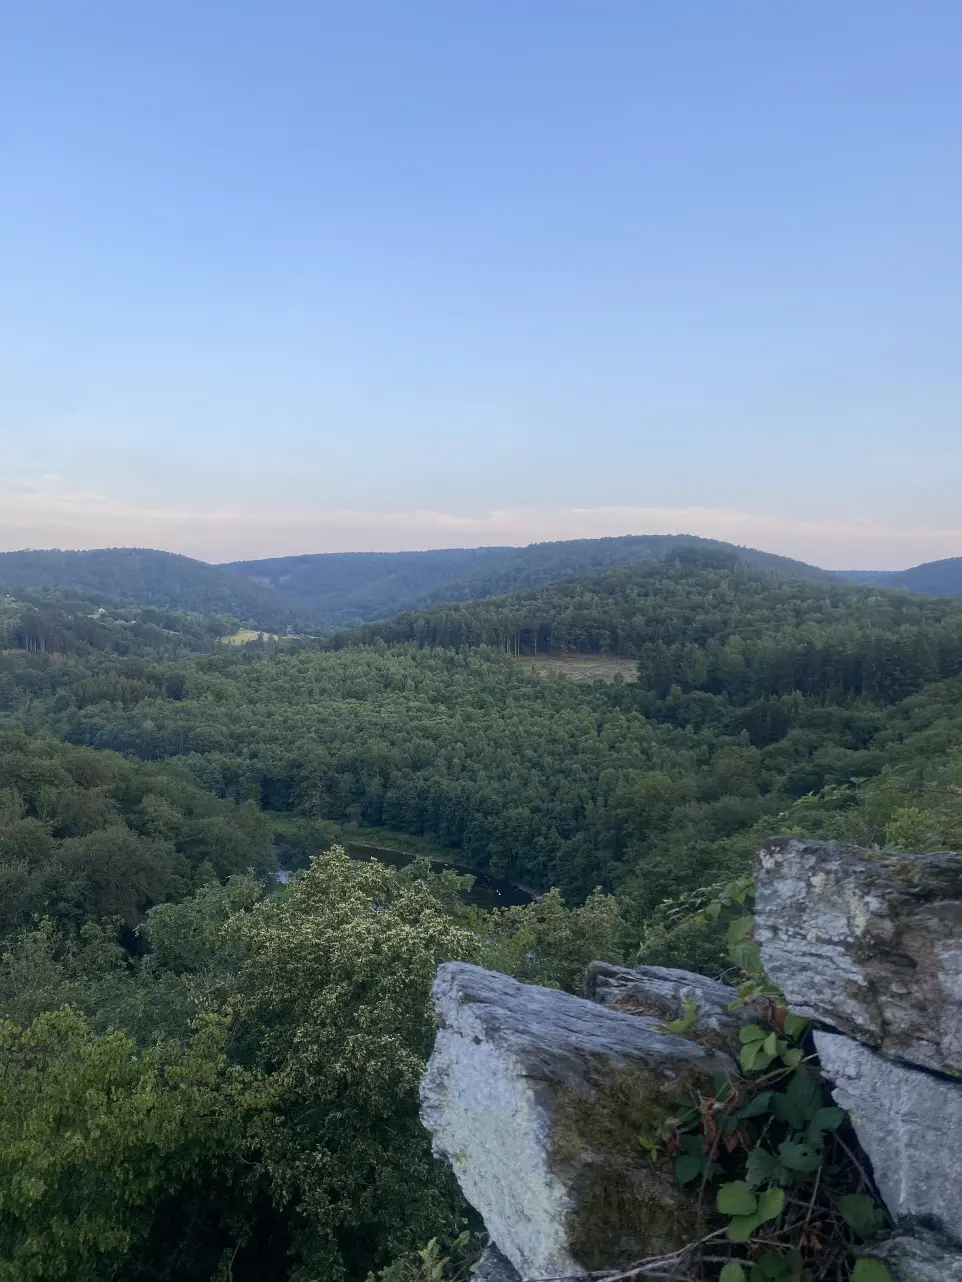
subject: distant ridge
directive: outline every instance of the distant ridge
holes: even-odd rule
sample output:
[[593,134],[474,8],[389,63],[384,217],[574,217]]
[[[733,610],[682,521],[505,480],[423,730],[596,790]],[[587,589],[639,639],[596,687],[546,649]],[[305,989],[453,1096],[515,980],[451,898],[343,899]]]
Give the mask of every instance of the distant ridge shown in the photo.
[[891,588],[898,588],[925,595],[942,596],[962,596],[962,557],[953,557],[926,563],[901,571],[841,571],[836,574],[845,581],[863,585],[876,585]]
[[291,608],[305,610],[328,626],[349,626],[386,617],[410,608],[421,608],[444,602],[480,600],[573,577],[603,572],[665,557],[676,549],[688,547],[728,557],[778,577],[832,580],[832,573],[789,558],[714,540],[684,535],[631,535],[616,537],[537,543],[521,547],[496,547],[396,553],[332,553],[227,563],[220,568],[263,585],[269,584],[283,593]]
[[106,599],[205,613],[224,613],[264,630],[316,631],[380,620],[402,612],[448,602],[481,600],[580,576],[591,575],[674,556],[714,556],[773,577],[896,588],[932,596],[962,596],[962,557],[932,562],[902,571],[831,571],[759,550],[689,535],[630,535],[619,537],[537,543],[522,547],[493,547],[386,553],[326,553],[213,564],[156,549],[108,548],[83,551],[33,550],[0,553],[0,592],[14,595],[31,591],[100,595]]

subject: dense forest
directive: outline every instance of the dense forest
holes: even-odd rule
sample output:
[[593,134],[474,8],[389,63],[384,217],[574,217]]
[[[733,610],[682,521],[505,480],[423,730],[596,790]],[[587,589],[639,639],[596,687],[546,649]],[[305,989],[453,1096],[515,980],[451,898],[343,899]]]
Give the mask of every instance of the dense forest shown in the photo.
[[97,601],[99,605],[120,604],[135,608],[144,606],[193,613],[230,615],[265,629],[278,630],[304,622],[290,602],[269,588],[217,567],[188,557],[150,549],[112,548],[81,551],[35,550],[0,553],[0,593],[8,593],[17,598],[34,597],[38,592]]
[[[672,548],[670,557],[474,603],[440,605],[319,641],[298,637],[225,647],[237,618],[107,605],[40,592],[4,604],[0,622],[0,1197],[0,1279],[364,1280],[435,1236],[457,1237],[466,1210],[417,1123],[416,1084],[432,1033],[426,990],[438,960],[460,956],[574,991],[591,956],[720,968],[720,945],[710,926],[668,928],[663,901],[744,870],[760,838],[790,831],[922,850],[962,844],[962,603],[772,575],[717,549]],[[358,825],[423,839],[467,864],[548,893],[528,906],[486,913],[464,902],[460,879],[416,864],[402,872],[322,852],[334,826],[349,834]],[[582,650],[634,659],[635,679],[580,685],[526,660]],[[296,820],[314,858],[287,886],[278,885],[276,832]]]
[[316,634],[336,627],[352,627],[408,611],[424,612],[436,604],[477,601],[613,570],[687,557],[718,560],[768,578],[829,583],[857,582],[939,596],[962,596],[962,557],[936,562],[901,571],[829,571],[769,553],[687,535],[637,535],[533,544],[526,547],[498,547],[390,553],[328,553],[214,564],[151,549],[116,548],[74,552],[28,550],[0,554],[0,591],[22,598],[40,591],[97,600],[97,604],[231,615],[252,628],[287,634]]
[[460,549],[406,553],[355,553],[314,555],[228,564],[224,568],[277,587],[320,622],[329,625],[354,625],[414,607],[428,607],[438,602],[480,600],[565,579],[663,559],[684,551],[719,556],[775,577],[829,580],[832,574],[803,563],[759,551],[705,539],[676,535],[642,535],[541,543],[523,547]]
[[212,565],[186,557],[148,549],[103,549],[79,552],[29,551],[0,554],[0,590],[19,596],[42,589],[87,597],[99,592],[102,604],[113,601],[203,613],[227,613],[264,630],[304,633],[381,618],[413,606],[427,606],[441,600],[473,600],[570,577],[663,558],[679,547],[696,547],[722,553],[781,577],[829,578],[828,572],[771,554],[684,536],[630,536],[532,545],[522,548],[483,548],[391,553],[331,553]]

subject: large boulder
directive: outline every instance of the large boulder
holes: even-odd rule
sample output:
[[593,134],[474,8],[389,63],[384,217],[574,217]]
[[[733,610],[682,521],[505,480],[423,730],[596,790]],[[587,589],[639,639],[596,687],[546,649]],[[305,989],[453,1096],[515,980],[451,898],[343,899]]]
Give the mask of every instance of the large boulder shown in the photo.
[[962,1243],[962,1084],[896,1062],[843,1035],[817,1031],[814,1039],[823,1072],[833,1085],[832,1092],[838,1105],[849,1111],[860,1145],[871,1161],[876,1184],[896,1225],[910,1227],[920,1221]]
[[764,845],[756,865],[756,934],[767,974],[785,993],[792,1010],[829,1025],[901,1059],[946,1073],[962,1073],[962,855],[949,852],[920,855],[894,853],[785,837]]
[[489,1244],[474,1268],[472,1274],[473,1282],[522,1282],[520,1276],[514,1267],[498,1250],[494,1245]]
[[652,966],[628,967],[595,961],[588,966],[585,991],[588,998],[610,1008],[630,1014],[642,1014],[672,1022],[685,1016],[686,1001],[691,1001],[698,1009],[690,1034],[700,1040],[737,1050],[741,1025],[758,1020],[759,1012],[752,1003],[737,1005],[738,991],[728,985],[687,970]]
[[639,1144],[639,1136],[656,1135],[659,1124],[675,1111],[680,1096],[700,1086],[711,1088],[711,1074],[736,1072],[728,1055],[668,1033],[659,1019],[622,1013],[559,991],[524,985],[506,976],[461,963],[441,965],[432,991],[440,1029],[421,1089],[423,1123],[432,1135],[436,1153],[449,1159],[467,1200],[480,1212],[493,1242],[524,1278],[575,1276],[622,1261],[676,1250],[697,1236],[696,1211],[692,1198],[677,1186],[667,1161],[650,1162]]
[[890,1270],[894,1282],[962,1282],[962,1250],[937,1233],[918,1227],[911,1235],[895,1234],[887,1240],[867,1248],[864,1254],[883,1261]]

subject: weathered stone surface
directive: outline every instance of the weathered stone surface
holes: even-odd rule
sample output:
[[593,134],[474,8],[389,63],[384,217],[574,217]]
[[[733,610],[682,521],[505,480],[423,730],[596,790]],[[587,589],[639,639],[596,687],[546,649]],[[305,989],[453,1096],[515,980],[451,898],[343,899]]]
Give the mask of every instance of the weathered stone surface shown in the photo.
[[650,1132],[673,1110],[679,1095],[714,1072],[735,1072],[728,1056],[666,1032],[658,1019],[627,1015],[558,991],[523,985],[508,977],[456,962],[440,966],[433,993],[440,1025],[433,1054],[421,1084],[422,1120],[433,1137],[435,1151],[449,1159],[467,1200],[480,1212],[493,1241],[525,1279],[578,1274],[625,1259],[674,1249],[691,1239],[694,1209],[688,1196],[678,1188],[666,1163],[651,1164],[640,1152],[637,1136]]
[[520,1275],[510,1262],[493,1245],[489,1245],[475,1267],[472,1274],[476,1282],[521,1282]]
[[712,1036],[720,1044],[728,1044],[737,1049],[740,1029],[743,1024],[757,1020],[758,1012],[752,1004],[730,1009],[738,997],[737,989],[687,970],[649,966],[632,968],[596,961],[589,965],[586,977],[586,996],[602,1005],[629,1014],[645,1014],[668,1022],[683,1016],[685,999],[689,997],[697,1003],[699,1015],[693,1031]]
[[912,1235],[896,1235],[883,1242],[866,1249],[864,1253],[885,1262],[895,1282],[962,1282],[962,1250],[940,1235],[918,1228]]
[[962,1072],[962,855],[949,852],[921,855],[890,853],[797,839],[778,839],[763,847],[756,865],[756,933],[767,973],[784,991],[793,1010],[836,1028],[904,1060],[945,1072]]
[[837,1104],[849,1111],[860,1143],[871,1162],[877,1186],[896,1225],[921,1221],[962,1242],[962,1084],[898,1063],[843,1035],[816,1031],[815,1044],[825,1076],[834,1084],[832,1092]]

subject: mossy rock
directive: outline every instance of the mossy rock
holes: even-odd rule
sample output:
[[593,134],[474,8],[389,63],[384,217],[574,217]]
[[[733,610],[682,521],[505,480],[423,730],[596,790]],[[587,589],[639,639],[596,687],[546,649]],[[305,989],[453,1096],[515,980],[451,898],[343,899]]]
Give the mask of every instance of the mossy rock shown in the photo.
[[656,1134],[664,1121],[678,1111],[680,1097],[701,1086],[711,1091],[713,1073],[737,1073],[729,1056],[667,1032],[660,1020],[618,1012],[561,992],[523,985],[508,977],[458,963],[441,966],[433,992],[441,1027],[422,1087],[422,1120],[433,1136],[436,1151],[449,1159],[468,1201],[481,1213],[492,1239],[524,1277],[568,1276],[679,1248],[697,1235],[696,1199],[676,1185],[669,1159],[651,1162],[639,1139]]

